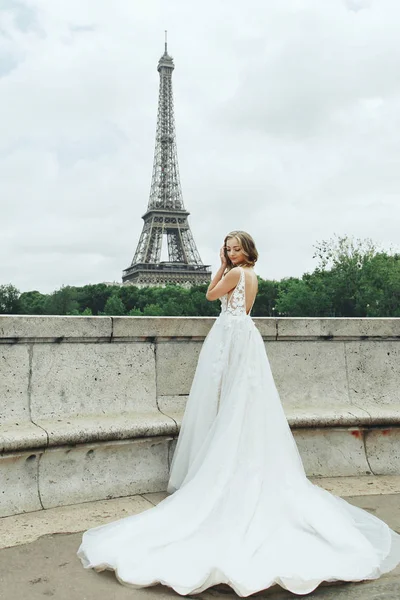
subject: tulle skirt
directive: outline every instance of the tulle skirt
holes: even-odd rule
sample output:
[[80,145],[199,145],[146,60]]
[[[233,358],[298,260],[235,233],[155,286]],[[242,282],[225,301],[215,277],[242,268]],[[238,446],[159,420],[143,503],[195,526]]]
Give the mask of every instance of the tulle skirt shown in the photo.
[[276,584],[298,595],[309,593],[323,581],[356,581],[374,579],[391,570],[400,562],[400,536],[378,518],[311,483],[306,477],[298,450],[286,419],[272,375],[262,338],[250,317],[246,315],[239,317],[223,313],[217,319],[202,346],[172,463],[168,489],[171,494],[156,506],[141,513],[90,529],[84,533],[78,554],[85,568],[112,569],[121,583],[137,588],[163,583],[182,595],[197,593],[219,583],[228,584],[240,596],[244,597]]

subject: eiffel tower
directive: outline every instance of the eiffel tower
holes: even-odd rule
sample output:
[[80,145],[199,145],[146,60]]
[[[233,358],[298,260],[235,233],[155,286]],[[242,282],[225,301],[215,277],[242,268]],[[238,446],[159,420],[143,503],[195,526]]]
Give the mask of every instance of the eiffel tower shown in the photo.
[[[160,78],[156,139],[151,188],[147,211],[143,216],[144,226],[131,265],[123,271],[122,281],[139,287],[162,286],[168,283],[176,283],[189,287],[195,284],[209,283],[211,276],[210,265],[203,265],[188,223],[189,212],[184,209],[179,173],[176,144],[172,84],[173,60],[167,51],[167,37],[165,37],[165,51],[158,63]],[[167,239],[168,261],[161,261],[162,244]]]

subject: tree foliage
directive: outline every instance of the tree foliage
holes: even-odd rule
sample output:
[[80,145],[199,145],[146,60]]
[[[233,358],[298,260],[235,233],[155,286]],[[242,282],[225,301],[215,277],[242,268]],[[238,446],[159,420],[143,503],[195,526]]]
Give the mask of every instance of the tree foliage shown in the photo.
[[21,307],[20,298],[20,294],[17,288],[11,284],[4,285],[0,285],[0,314],[14,314],[19,312]]
[[126,310],[124,305],[120,297],[114,292],[107,300],[105,306],[104,313],[101,314],[108,315],[121,316],[126,314]]
[[394,317],[400,315],[400,255],[395,252],[378,249],[370,239],[363,240],[350,238],[346,236],[324,241],[316,245],[314,257],[319,261],[313,273],[303,275],[301,279],[292,280],[289,285],[281,287],[276,306],[278,313],[289,316],[305,316],[367,317],[378,316]]
[[[279,281],[259,279],[259,290],[252,312],[252,316],[339,317],[400,317],[400,254],[392,250],[379,249],[370,239],[363,240],[337,236],[329,240],[319,242],[314,246],[317,265],[312,273],[305,273],[301,278],[289,277]],[[173,284],[162,287],[139,288],[133,285],[110,285],[99,283],[80,287],[64,286],[50,294],[43,294],[35,290],[20,294],[12,284],[0,285],[0,313],[8,314],[87,315],[172,316],[214,316],[219,314],[219,302],[208,302],[205,295],[208,286],[204,284],[187,289]]]

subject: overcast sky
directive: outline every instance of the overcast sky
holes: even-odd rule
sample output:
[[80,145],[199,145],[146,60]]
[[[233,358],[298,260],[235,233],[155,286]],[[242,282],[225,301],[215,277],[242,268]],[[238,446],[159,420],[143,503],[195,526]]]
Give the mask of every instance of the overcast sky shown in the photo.
[[398,243],[400,224],[400,0],[201,0],[0,0],[0,284],[12,283],[22,291],[35,289],[47,293],[62,286],[121,280],[122,270],[130,265],[141,231],[150,188],[155,137],[159,74],[156,67],[163,50],[164,29],[168,29],[168,48],[176,63],[173,78],[178,155],[185,208],[190,212],[189,222],[203,262],[216,268],[224,234],[233,229],[245,229],[253,235],[261,255],[256,270],[264,279],[297,276],[314,269],[313,245],[336,234],[370,238],[387,247]]

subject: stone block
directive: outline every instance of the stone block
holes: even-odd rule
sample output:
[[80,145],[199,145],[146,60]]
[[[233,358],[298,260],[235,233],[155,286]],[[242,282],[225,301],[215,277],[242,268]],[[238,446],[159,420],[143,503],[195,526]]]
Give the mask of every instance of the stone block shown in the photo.
[[165,491],[169,474],[168,460],[169,446],[171,438],[166,436],[161,438],[144,438],[139,440],[86,444],[72,448],[64,447],[53,448],[46,450],[40,463],[39,475],[41,500],[45,508],[144,493]]
[[142,317],[113,317],[113,340],[121,340],[141,338],[185,338],[189,339],[193,338],[204,339],[213,325],[215,318],[211,317]]
[[355,337],[376,339],[378,341],[382,341],[386,338],[400,338],[400,318],[384,317],[375,317],[373,318],[354,318],[340,319],[340,334],[344,337]]
[[362,430],[354,428],[350,429],[340,428],[328,429],[298,429],[293,432],[306,472],[308,476],[327,476],[331,477],[342,476],[351,476],[371,474],[365,453]]
[[172,461],[176,447],[177,443],[177,437],[175,437],[175,438],[171,440],[169,448],[168,462],[169,472],[171,467]]
[[92,339],[92,341],[111,340],[112,324],[111,317],[73,316],[63,316],[9,315],[0,317],[0,339],[5,338],[10,338],[34,341],[47,340],[53,340],[59,342],[67,341],[70,339]]
[[40,452],[31,452],[13,453],[0,456],[0,517],[21,513],[40,510],[42,508],[39,497],[38,486],[38,464],[41,454]]
[[374,474],[377,475],[400,475],[400,427],[389,427],[387,428],[379,428],[368,431],[366,435],[366,451],[369,463]]
[[340,405],[320,407],[315,405],[311,406],[290,406],[285,408],[285,413],[291,428],[297,429],[300,428],[308,428],[341,427],[368,426],[371,422],[371,417],[366,411],[357,407],[346,405],[340,406]]
[[400,425],[400,405],[389,404],[385,405],[380,404],[376,405],[366,404],[363,411],[367,413],[369,417],[368,424],[374,426],[387,426]]
[[30,358],[31,350],[26,344],[0,344],[0,452],[8,452],[40,447],[45,447],[47,443],[47,437],[45,432],[30,421]]
[[393,341],[378,342],[374,341],[345,342],[350,398],[352,403],[368,409],[368,405],[377,406],[391,405],[395,407],[400,407],[400,343]]
[[23,422],[16,424],[11,423],[0,426],[0,453],[29,449],[39,448],[43,448],[47,446],[48,438],[45,430],[30,422]]
[[[297,339],[308,338],[319,338],[324,332],[333,330],[334,325],[334,321],[329,319],[324,319],[325,323],[322,323],[322,319],[316,318],[311,318],[293,317],[289,318],[281,317],[276,318],[277,340],[289,340],[293,338]],[[325,333],[325,335],[329,335],[329,333]]]
[[189,394],[195,372],[202,343],[194,341],[190,342],[172,341],[162,343],[161,341],[157,346],[157,392],[158,396],[177,396]]
[[253,317],[253,321],[262,336],[264,340],[276,340],[277,334],[277,320],[272,317]]
[[377,338],[381,340],[387,338],[400,338],[400,319],[392,318],[344,318],[330,317],[321,318],[317,317],[306,318],[280,317],[276,319],[277,323],[277,339],[282,340],[295,338],[299,340],[304,339],[317,339],[322,337],[328,340],[336,338],[338,339]]
[[32,420],[40,424],[40,420],[68,420],[69,416],[123,415],[127,413],[157,411],[155,380],[155,356],[151,344],[138,343],[122,344],[77,344],[56,345],[52,344],[37,344],[34,349],[32,364],[31,404]]
[[116,440],[165,435],[174,435],[178,432],[176,422],[171,418],[159,412],[153,411],[145,413],[126,413],[122,415],[110,415],[83,417],[71,417],[61,420],[39,420],[40,425],[47,431],[50,446],[73,444],[79,444],[97,441]]
[[30,369],[29,350],[27,345],[4,344],[0,344],[0,425],[9,424],[21,425],[30,421],[29,406],[29,373]]
[[172,395],[158,396],[158,400],[157,403],[160,411],[166,415],[170,416],[178,414],[182,416],[185,410],[188,397],[187,393],[182,395]]
[[346,367],[343,342],[329,344],[322,341],[305,341],[301,343],[288,341],[282,342],[265,342],[266,349],[274,379],[284,407],[304,406],[332,407],[336,405],[350,405],[347,384]]

